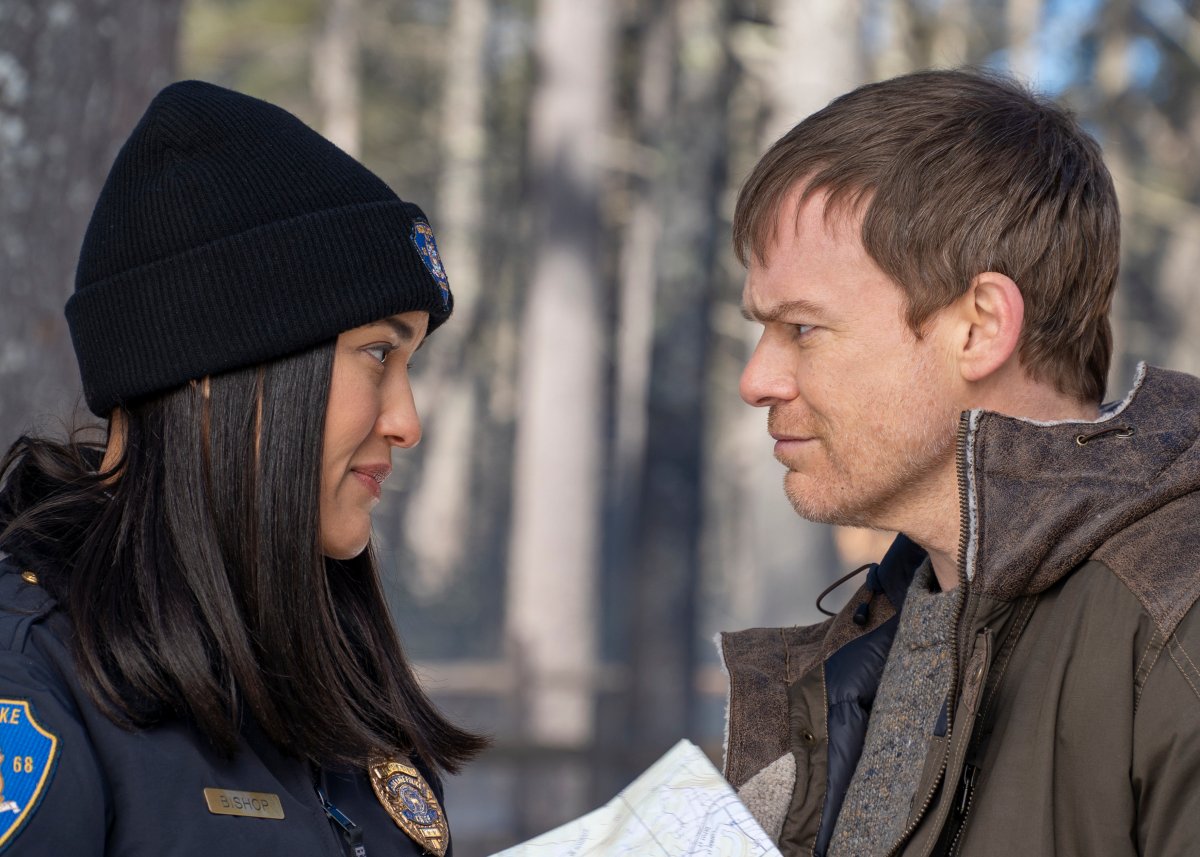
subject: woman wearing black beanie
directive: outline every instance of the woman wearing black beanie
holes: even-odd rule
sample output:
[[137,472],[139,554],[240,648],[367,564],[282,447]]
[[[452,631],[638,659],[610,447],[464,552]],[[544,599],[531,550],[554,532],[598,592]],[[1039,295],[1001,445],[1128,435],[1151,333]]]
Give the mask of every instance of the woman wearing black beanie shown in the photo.
[[283,109],[206,83],[183,81],[158,94],[116,159],[90,222],[66,313],[90,409],[109,423],[104,445],[22,436],[0,465],[0,852],[16,855],[441,855],[451,852],[439,781],[484,747],[484,740],[449,723],[421,692],[394,633],[369,545],[370,515],[389,472],[392,447],[412,447],[421,436],[406,365],[418,347],[451,313],[452,299],[428,220],[371,173]]

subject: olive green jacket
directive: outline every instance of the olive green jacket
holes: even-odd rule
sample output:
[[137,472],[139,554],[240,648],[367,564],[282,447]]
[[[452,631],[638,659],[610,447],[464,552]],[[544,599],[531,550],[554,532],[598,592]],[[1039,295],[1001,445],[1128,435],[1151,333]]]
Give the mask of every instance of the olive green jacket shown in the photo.
[[[1096,422],[1041,424],[977,410],[963,415],[958,447],[963,535],[958,567],[965,594],[957,624],[956,677],[941,727],[933,738],[903,838],[889,852],[898,855],[1087,855],[1091,857],[1200,855],[1200,612],[1193,608],[1200,593],[1200,379],[1154,368],[1142,370],[1131,396]],[[896,623],[897,586],[873,580],[832,620],[806,628],[758,629],[721,635],[722,653],[730,681],[725,774],[786,855],[823,855],[858,754],[873,693]],[[869,600],[869,622],[856,626],[852,615]],[[917,561],[908,542],[907,570]]]

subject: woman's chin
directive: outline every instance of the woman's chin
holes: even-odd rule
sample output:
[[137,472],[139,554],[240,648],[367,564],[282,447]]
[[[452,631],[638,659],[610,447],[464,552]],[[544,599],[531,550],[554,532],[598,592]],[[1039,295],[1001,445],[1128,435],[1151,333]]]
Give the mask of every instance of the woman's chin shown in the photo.
[[370,534],[369,529],[364,535],[352,537],[345,535],[329,537],[322,536],[321,543],[321,552],[327,558],[337,560],[350,560],[360,555],[368,546]]

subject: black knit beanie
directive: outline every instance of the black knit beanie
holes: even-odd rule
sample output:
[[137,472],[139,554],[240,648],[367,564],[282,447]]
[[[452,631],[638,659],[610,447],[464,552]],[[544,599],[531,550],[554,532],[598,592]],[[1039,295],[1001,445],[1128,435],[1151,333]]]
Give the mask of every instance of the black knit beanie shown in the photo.
[[76,290],[65,308],[88,405],[95,414],[105,417],[115,405],[207,375],[274,359],[336,337],[339,332],[405,311],[428,311],[431,331],[449,316],[453,303],[431,229],[419,207],[398,198],[379,178],[288,112],[269,103],[200,81],[173,83],[157,95],[119,153],[102,190],[84,238],[76,275]]

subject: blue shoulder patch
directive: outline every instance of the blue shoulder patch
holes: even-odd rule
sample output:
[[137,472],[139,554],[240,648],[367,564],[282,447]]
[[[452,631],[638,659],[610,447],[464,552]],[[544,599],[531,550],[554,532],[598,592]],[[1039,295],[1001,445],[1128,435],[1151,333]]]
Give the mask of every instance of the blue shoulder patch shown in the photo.
[[448,311],[450,307],[450,293],[448,279],[438,251],[432,228],[428,222],[419,219],[414,221],[410,237],[426,267],[440,287],[443,306],[444,310]]
[[5,850],[34,812],[52,777],[58,753],[58,738],[37,722],[30,704],[27,700],[0,698],[0,851]]

